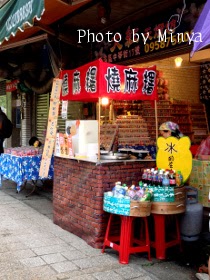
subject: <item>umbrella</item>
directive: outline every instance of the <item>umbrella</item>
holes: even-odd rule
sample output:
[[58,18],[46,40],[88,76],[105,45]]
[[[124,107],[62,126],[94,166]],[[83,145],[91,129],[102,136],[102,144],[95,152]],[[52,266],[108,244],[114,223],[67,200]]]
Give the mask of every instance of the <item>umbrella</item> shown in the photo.
[[194,41],[193,49],[192,50],[190,56],[192,57],[194,53],[195,52],[201,49],[210,44],[210,27],[209,29],[210,23],[210,0],[207,0],[207,1],[196,23],[193,32],[195,33],[193,34],[200,33],[201,33],[201,36],[202,40]]

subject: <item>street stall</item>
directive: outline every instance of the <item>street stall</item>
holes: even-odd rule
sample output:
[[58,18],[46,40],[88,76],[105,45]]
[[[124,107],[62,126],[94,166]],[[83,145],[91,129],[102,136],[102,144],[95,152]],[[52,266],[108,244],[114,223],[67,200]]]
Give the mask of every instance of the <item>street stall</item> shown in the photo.
[[[116,182],[121,182],[129,187],[132,185],[137,186],[142,179],[143,170],[150,170],[156,166],[166,169],[181,171],[184,183],[190,174],[192,157],[190,150],[190,141],[188,137],[184,137],[180,140],[173,137],[163,142],[162,136],[158,143],[159,155],[162,160],[157,160],[145,157],[143,151],[139,150],[140,158],[128,156],[127,151],[122,149],[118,153],[106,154],[112,149],[113,137],[116,133],[115,126],[112,127],[111,136],[102,130],[104,124],[100,126],[100,110],[102,97],[107,97],[118,100],[125,99],[141,99],[155,102],[156,98],[155,89],[155,67],[145,69],[120,66],[102,62],[98,60],[74,70],[63,71],[61,76],[63,80],[61,100],[72,100],[99,101],[99,111],[97,124],[93,119],[86,127],[85,121],[75,120],[66,120],[66,134],[57,133],[55,150],[53,203],[54,207],[54,222],[63,228],[83,238],[87,243],[96,248],[101,248],[103,244],[112,244],[108,237],[104,240],[105,232],[110,229],[110,222],[107,230],[108,214],[103,211],[103,201],[104,193],[110,193],[114,187]],[[144,247],[131,248],[123,253],[118,245],[114,246],[122,253],[120,259],[122,263],[128,263],[129,254],[133,252],[147,252],[150,260],[150,245],[156,249],[156,258],[165,259],[167,248],[181,243],[178,219],[176,215],[185,212],[185,189],[182,185],[175,189],[175,184],[165,191],[165,187],[152,186],[150,191],[154,193],[155,199],[147,210],[144,218],[147,242]],[[175,239],[169,242],[165,242],[165,235],[166,217],[174,215],[177,235]],[[130,126],[130,130],[135,121],[137,127],[145,127],[140,119],[128,115],[128,117],[119,121],[126,130]],[[152,213],[154,221],[155,239],[149,245],[148,241],[148,226],[145,218]],[[123,229],[132,231],[131,225],[134,219],[128,214],[123,215],[122,223]],[[105,139],[110,139],[104,142],[105,151],[100,149],[100,141]],[[133,83],[128,85],[126,78],[126,72]],[[122,235],[122,240],[128,245],[126,237]],[[106,197],[109,204],[112,197]],[[99,94],[96,88],[100,85]],[[127,138],[132,134],[128,131]],[[189,163],[185,165],[187,157]],[[156,136],[158,129],[156,124]],[[87,153],[87,150],[94,153]],[[122,121],[126,120],[126,124]]]
[[[62,76],[63,81],[62,88],[61,100],[80,100],[92,102],[99,102],[97,129],[93,120],[94,128],[94,133],[90,126],[85,127],[84,122],[78,120],[73,123],[67,123],[66,128],[70,127],[70,135],[64,136],[57,134],[57,139],[61,139],[59,145],[56,141],[54,164],[54,186],[53,193],[54,215],[54,222],[63,228],[79,236],[92,246],[97,248],[101,248],[105,233],[108,216],[103,213],[103,195],[105,191],[111,191],[116,181],[120,180],[129,184],[140,182],[142,172],[144,168],[150,168],[155,166],[155,160],[138,158],[132,159],[125,156],[112,154],[110,159],[103,159],[104,154],[101,153],[99,139],[101,130],[100,121],[100,109],[102,96],[110,99],[129,100],[139,99],[156,101],[156,76],[155,67],[145,68],[135,68],[116,65],[102,62],[100,59],[73,70],[62,71]],[[84,154],[84,146],[88,147],[96,154],[95,145],[97,142],[97,157],[93,158],[93,154]],[[76,139],[83,141],[78,146],[74,145]],[[96,137],[95,130],[97,130],[97,139],[90,140],[91,136]],[[86,134],[86,139],[82,138]]]

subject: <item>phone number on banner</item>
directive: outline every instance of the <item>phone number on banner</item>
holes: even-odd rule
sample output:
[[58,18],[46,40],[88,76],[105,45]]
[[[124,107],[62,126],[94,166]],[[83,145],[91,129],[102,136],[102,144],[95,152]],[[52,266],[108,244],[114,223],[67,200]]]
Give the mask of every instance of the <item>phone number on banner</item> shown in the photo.
[[160,50],[161,49],[163,49],[183,43],[185,43],[189,41],[189,32],[184,32],[182,37],[177,37],[177,34],[173,34],[175,35],[168,37],[167,36],[165,40],[161,40],[153,41],[144,45],[144,52],[147,53]]

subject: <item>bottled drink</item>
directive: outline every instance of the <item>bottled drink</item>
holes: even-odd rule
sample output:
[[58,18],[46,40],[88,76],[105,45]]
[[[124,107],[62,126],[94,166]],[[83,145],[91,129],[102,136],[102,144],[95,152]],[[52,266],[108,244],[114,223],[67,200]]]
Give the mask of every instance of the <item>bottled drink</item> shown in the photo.
[[138,199],[138,200],[142,197],[144,193],[143,188],[137,187],[136,190],[136,195]]
[[152,181],[152,174],[150,170],[148,168],[147,173],[147,179],[148,185],[151,185]]
[[162,185],[163,186],[169,186],[169,181],[168,172],[165,172],[163,176]]
[[169,176],[169,184],[171,187],[175,187],[176,185],[176,181],[175,174],[172,169],[171,171],[170,169]]
[[163,174],[163,170],[160,170],[158,173],[158,177],[157,182],[158,180],[158,186],[162,186]]
[[183,178],[181,172],[182,171],[177,171],[176,176],[176,186],[179,187],[182,185]]
[[156,173],[158,172],[154,171],[153,172],[151,175],[151,185],[153,185],[154,186],[156,182]]
[[157,179],[158,173],[156,169],[152,174],[152,179],[151,183],[153,186],[157,186],[158,184],[158,177]]
[[140,200],[141,201],[151,201],[152,197],[152,191],[146,191]]
[[143,182],[141,181],[139,181],[139,186],[142,190],[143,188]]
[[145,168],[142,175],[142,181],[143,183],[147,183],[147,171]]
[[117,181],[119,182],[116,182],[114,188],[112,189],[113,195],[113,196],[117,196],[118,192],[117,189],[118,191],[121,186],[121,182]]

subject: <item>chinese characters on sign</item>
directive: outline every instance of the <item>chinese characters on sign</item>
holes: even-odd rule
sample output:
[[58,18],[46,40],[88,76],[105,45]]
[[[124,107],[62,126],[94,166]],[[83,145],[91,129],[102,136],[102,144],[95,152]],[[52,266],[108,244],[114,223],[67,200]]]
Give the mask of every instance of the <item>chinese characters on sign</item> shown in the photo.
[[97,101],[99,97],[109,97],[110,99],[121,100],[157,100],[156,77],[156,66],[145,68],[136,68],[106,63],[101,60],[97,60],[80,67],[75,70],[66,70],[61,72],[61,78],[63,78],[61,100],[68,100]]
[[79,94],[81,92],[80,77],[80,72],[76,70],[73,74],[73,94]]
[[[186,7],[182,16],[176,11],[181,10],[181,4],[175,5],[174,9],[169,10],[163,14],[162,19],[158,18],[159,22],[152,19],[146,26],[141,22],[134,22],[120,29],[110,32],[103,33],[103,40],[94,41],[93,48],[93,55],[96,59],[100,57],[106,62],[113,63],[125,61],[132,58],[145,56],[156,52],[167,51],[172,48],[180,47],[180,45],[188,45],[194,42],[202,41],[202,38],[196,38],[199,34],[193,34],[192,30],[195,24],[195,13],[196,15],[197,19],[202,10],[204,0],[197,3],[193,0],[186,2]],[[177,14],[181,20],[181,24],[177,19]],[[88,33],[83,39],[88,39]],[[171,15],[176,15],[175,18]]]
[[47,131],[44,147],[42,158],[40,166],[39,175],[41,177],[47,177],[48,175],[49,168],[55,144],[55,140],[57,127],[57,123],[59,104],[59,100],[62,83],[62,79],[54,79],[53,82],[52,93],[51,91],[50,107],[48,120]]
[[68,73],[64,74],[62,84],[62,96],[67,96],[69,94],[68,81],[68,74],[66,74]]
[[156,75],[155,71],[149,70],[150,71],[146,70],[145,70],[144,74],[142,75],[144,75],[144,79],[143,92],[144,93],[147,95],[148,95],[152,94],[154,90],[155,82]]
[[113,68],[108,67],[107,69],[107,73],[105,77],[107,81],[107,90],[108,94],[111,90],[114,92],[119,92],[120,90],[120,76],[119,71],[116,67],[115,65]]
[[68,101],[64,101],[63,99],[62,103],[62,107],[61,114],[62,119],[67,119],[68,115]]
[[185,136],[179,139],[178,139],[174,137],[170,137],[166,138],[160,137],[157,139],[157,143],[158,151],[156,161],[157,167],[160,168],[178,171],[182,171],[181,172],[183,176],[184,182],[187,180],[191,172],[192,166],[192,155],[190,149],[190,145],[191,145],[189,137]]
[[88,93],[89,91],[92,92],[96,92],[97,90],[97,83],[96,79],[97,71],[97,67],[93,66],[94,67],[89,67],[89,68],[86,74],[85,85],[85,89]]
[[63,134],[61,133],[57,133],[56,136],[55,153],[56,156],[68,158],[72,156],[73,156],[72,136],[72,135]]

